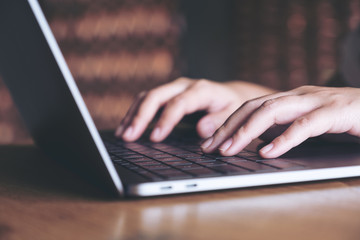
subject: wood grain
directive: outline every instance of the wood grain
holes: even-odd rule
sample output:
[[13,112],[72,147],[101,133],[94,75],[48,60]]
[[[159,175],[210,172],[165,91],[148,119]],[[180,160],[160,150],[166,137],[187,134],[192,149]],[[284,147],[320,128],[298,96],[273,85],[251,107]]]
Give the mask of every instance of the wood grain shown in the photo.
[[108,199],[104,194],[46,158],[34,146],[0,146],[0,239],[47,239],[123,239],[127,240],[150,239],[292,239],[322,239],[333,240],[360,239],[360,179],[350,179],[254,188],[143,199]]

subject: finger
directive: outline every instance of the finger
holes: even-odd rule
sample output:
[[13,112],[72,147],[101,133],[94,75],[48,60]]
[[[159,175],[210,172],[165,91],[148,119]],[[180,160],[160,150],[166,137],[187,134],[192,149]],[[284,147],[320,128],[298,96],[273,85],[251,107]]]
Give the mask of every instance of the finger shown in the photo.
[[287,96],[274,99],[272,99],[266,102],[256,111],[252,115],[240,128],[232,137],[233,138],[233,142],[231,146],[220,146],[222,155],[233,155],[239,152],[244,148],[252,141],[258,137],[274,125],[281,125],[290,123],[307,113],[317,108],[319,103],[310,98],[304,98],[297,96]]
[[143,133],[148,125],[154,117],[159,109],[168,101],[186,89],[192,81],[188,81],[175,81],[171,83],[163,85],[148,92],[140,102],[135,106],[133,110],[129,112],[126,117],[123,136],[122,136],[125,141],[134,141],[140,137]]
[[131,120],[133,115],[135,114],[138,109],[139,106],[143,100],[146,94],[146,92],[141,92],[136,98],[134,102],[133,102],[125,116],[122,120],[120,124],[115,133],[115,134],[117,137],[121,137],[123,133],[129,125],[130,121]]
[[261,149],[259,152],[263,157],[268,158],[273,158],[278,157],[288,151],[292,148],[300,144],[309,138],[319,136],[323,134],[328,132],[332,132],[331,130],[333,123],[328,121],[330,116],[329,117],[329,112],[332,112],[333,109],[329,108],[322,108],[313,111],[295,120],[285,132],[276,138],[269,144]]
[[212,136],[215,132],[225,121],[231,114],[233,111],[233,109],[229,107],[221,111],[207,114],[207,115],[200,119],[198,123],[196,128],[198,133],[201,138],[208,138]]
[[245,103],[228,118],[225,122],[215,133],[215,134],[204,142],[201,147],[205,153],[210,153],[216,150],[224,141],[228,139],[233,135],[235,131],[237,131],[252,114],[255,111],[259,108],[262,104],[270,99],[285,96],[289,94],[288,92],[281,92],[283,93],[278,93],[262,97],[248,101]]
[[262,134],[258,137],[262,140],[266,142],[270,142],[271,141],[276,137],[282,134],[290,125],[291,124],[285,124],[283,125],[274,125],[268,129]]
[[202,91],[195,86],[192,86],[182,93],[175,97],[166,104],[162,113],[150,137],[151,140],[157,142],[164,140],[168,136],[172,130],[181,120],[185,115],[201,110],[205,110],[210,104],[208,100],[209,97],[207,91]]
[[315,101],[311,98],[304,98],[297,96],[285,96],[274,99],[271,99],[263,103],[240,127],[232,136],[232,143],[224,146],[220,146],[220,151],[222,155],[230,156],[239,152],[249,144],[253,140],[257,138],[274,125],[280,125],[292,122],[299,117],[309,112],[318,107],[318,101]]

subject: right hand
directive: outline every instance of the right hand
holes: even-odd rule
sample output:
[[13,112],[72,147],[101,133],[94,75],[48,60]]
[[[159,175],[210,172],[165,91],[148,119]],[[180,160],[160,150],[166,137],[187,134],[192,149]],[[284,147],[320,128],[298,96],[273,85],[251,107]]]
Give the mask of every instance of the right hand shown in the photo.
[[207,138],[213,135],[217,128],[221,126],[226,119],[242,104],[247,100],[264,95],[273,93],[273,90],[257,85],[250,83],[238,81],[219,83],[207,80],[195,80],[183,77],[171,82],[160,86],[149,91],[140,93],[136,98],[116,131],[115,135],[122,138],[126,141],[136,141],[143,133],[160,108],[163,107],[163,111],[154,128],[150,136],[150,141],[159,142],[165,139],[185,115],[203,110],[207,111],[207,115],[201,118],[197,124],[197,131],[200,137]]

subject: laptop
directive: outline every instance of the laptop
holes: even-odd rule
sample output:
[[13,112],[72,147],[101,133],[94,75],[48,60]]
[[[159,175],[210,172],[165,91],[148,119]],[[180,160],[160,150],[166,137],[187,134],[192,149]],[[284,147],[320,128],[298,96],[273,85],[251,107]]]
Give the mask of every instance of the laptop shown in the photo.
[[232,157],[222,157],[216,154],[202,154],[199,145],[199,139],[187,133],[186,128],[179,128],[163,143],[152,143],[144,139],[129,144],[113,137],[113,132],[105,132],[99,133],[89,113],[37,0],[2,0],[0,4],[0,72],[26,125],[36,144],[52,159],[68,167],[73,171],[87,179],[108,193],[124,197],[142,197],[228,189],[340,178],[360,176],[360,149],[358,144],[334,144],[311,141],[276,159],[261,159],[257,153],[258,146],[256,142],[249,148]]

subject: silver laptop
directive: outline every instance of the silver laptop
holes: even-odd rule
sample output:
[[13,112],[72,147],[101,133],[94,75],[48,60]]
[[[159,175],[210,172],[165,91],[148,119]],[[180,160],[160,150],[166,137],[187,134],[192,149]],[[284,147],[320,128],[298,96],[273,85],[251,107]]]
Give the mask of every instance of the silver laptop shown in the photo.
[[0,5],[0,72],[36,144],[54,160],[70,168],[107,192],[119,196],[152,196],[268,185],[360,176],[360,149],[358,144],[334,144],[311,141],[291,151],[283,157],[276,159],[261,159],[256,152],[258,146],[254,143],[250,148],[232,157],[222,157],[216,154],[203,154],[199,148],[198,139],[191,134],[187,134],[184,128],[177,129],[164,143],[152,143],[144,139],[131,143],[126,143],[113,137],[113,133],[106,132],[99,134],[82,98],[37,0],[1,0]]

